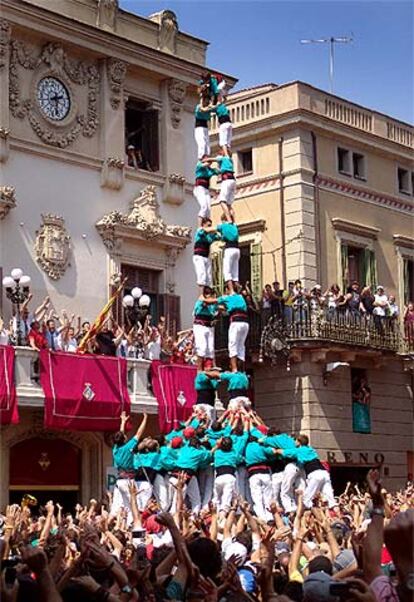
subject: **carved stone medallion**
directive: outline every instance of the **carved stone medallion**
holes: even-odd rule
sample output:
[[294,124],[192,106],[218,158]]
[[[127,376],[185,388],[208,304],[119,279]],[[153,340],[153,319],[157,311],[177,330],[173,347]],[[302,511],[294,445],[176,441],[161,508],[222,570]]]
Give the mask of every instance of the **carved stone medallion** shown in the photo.
[[170,110],[171,122],[174,129],[176,129],[180,126],[181,118],[182,106],[185,98],[187,86],[184,82],[175,79],[171,79],[168,83],[168,91],[170,102]]
[[10,210],[16,206],[15,188],[11,186],[0,186],[0,220],[4,218],[8,214]]
[[43,270],[48,274],[51,279],[56,280],[60,278],[65,272],[68,265],[70,250],[70,244],[71,238],[66,230],[64,220],[62,217],[51,214],[42,214],[42,224],[40,228],[36,233],[35,252],[37,261]]
[[96,22],[98,27],[110,31],[114,31],[116,28],[116,21],[119,3],[118,0],[97,0],[97,18]]
[[123,86],[127,71],[127,66],[124,62],[117,59],[108,59],[106,64],[107,70],[108,81],[111,92],[110,97],[110,102],[112,109],[117,110],[121,103]]

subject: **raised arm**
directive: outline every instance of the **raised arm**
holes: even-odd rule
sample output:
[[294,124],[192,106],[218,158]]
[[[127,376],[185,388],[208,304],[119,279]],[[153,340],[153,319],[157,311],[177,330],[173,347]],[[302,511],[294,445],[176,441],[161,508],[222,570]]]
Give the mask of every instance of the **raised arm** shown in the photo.
[[148,416],[145,412],[143,415],[143,418],[140,425],[137,430],[135,434],[135,438],[139,439],[137,440],[141,439],[144,432],[147,424]]

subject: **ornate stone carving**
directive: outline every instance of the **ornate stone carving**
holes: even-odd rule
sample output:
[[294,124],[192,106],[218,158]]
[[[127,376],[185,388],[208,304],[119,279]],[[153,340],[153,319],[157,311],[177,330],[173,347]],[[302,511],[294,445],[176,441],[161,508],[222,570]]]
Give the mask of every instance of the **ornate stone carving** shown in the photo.
[[7,159],[9,155],[9,136],[10,132],[7,128],[1,127],[0,128],[0,163],[3,162],[7,161]]
[[165,190],[164,201],[168,203],[176,205],[180,205],[184,202],[185,198],[185,187],[186,179],[183,175],[174,173],[169,175],[167,181],[165,185]]
[[127,71],[127,67],[124,62],[116,59],[108,59],[106,64],[108,81],[111,92],[110,98],[110,102],[112,109],[117,110],[121,103],[123,86]]
[[171,79],[168,83],[168,91],[170,102],[170,111],[171,123],[174,129],[178,128],[181,122],[181,118],[182,106],[186,95],[187,85],[183,82],[179,80]]
[[175,54],[176,50],[176,38],[178,31],[178,24],[176,14],[169,10],[165,10],[158,13],[153,13],[149,18],[157,23],[159,27],[158,36],[158,49],[171,54]]
[[96,22],[97,26],[103,29],[110,31],[115,31],[116,27],[116,21],[119,3],[118,0],[97,0],[97,18]]
[[37,261],[43,270],[48,274],[51,279],[56,280],[60,278],[65,272],[68,265],[70,249],[70,244],[71,238],[66,230],[64,220],[62,217],[51,214],[42,214],[42,223],[40,228],[36,233],[35,252]]
[[0,186],[0,220],[5,218],[4,217],[8,214],[10,210],[16,206],[15,188],[11,186]]
[[0,70],[6,66],[8,58],[9,52],[9,46],[11,35],[11,27],[8,21],[4,19],[0,19]]
[[148,240],[159,238],[163,238],[165,242],[171,246],[168,239],[178,247],[184,247],[191,239],[191,228],[186,226],[174,225],[169,225],[165,223],[160,214],[155,185],[148,185],[133,202],[129,214],[123,214],[118,211],[113,211],[107,214],[95,224],[102,237],[104,243],[108,250],[112,252],[115,248],[117,235],[116,231],[117,227],[125,226],[138,233],[143,239]]
[[118,190],[122,188],[124,181],[124,172],[125,162],[121,159],[117,157],[110,157],[106,159],[103,165],[101,175],[101,186],[109,188],[109,189]]
[[[69,59],[63,47],[58,43],[49,43],[44,46],[39,56],[36,56],[34,51],[29,50],[22,41],[12,40],[11,45],[9,98],[10,104],[10,110],[13,116],[22,119],[27,116],[34,131],[44,143],[60,148],[65,148],[71,145],[81,133],[85,137],[92,137],[95,133],[99,122],[98,113],[98,96],[100,77],[97,65],[81,61],[76,61]],[[43,70],[44,74],[51,73],[80,86],[88,86],[86,114],[74,113],[68,124],[60,134],[39,111],[31,99],[22,99],[21,95],[19,75],[19,67],[30,70]]]

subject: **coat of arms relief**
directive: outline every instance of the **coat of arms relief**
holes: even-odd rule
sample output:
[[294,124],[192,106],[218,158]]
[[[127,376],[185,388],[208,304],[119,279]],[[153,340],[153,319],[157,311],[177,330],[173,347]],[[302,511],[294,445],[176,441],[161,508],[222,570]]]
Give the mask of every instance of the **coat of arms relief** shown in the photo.
[[69,262],[71,238],[66,229],[64,220],[62,217],[51,214],[42,214],[42,223],[40,228],[36,233],[35,252],[37,261],[41,267],[48,275],[51,279],[56,280],[60,278],[65,272]]

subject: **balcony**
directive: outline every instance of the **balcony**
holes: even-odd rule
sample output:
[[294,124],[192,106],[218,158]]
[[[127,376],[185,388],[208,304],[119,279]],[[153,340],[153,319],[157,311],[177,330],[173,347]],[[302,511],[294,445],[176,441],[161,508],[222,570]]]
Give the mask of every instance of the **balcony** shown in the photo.
[[[15,347],[15,378],[18,401],[19,405],[25,407],[41,407],[44,402],[43,390],[39,383],[38,375],[36,372],[38,353],[29,347]],[[144,411],[150,414],[156,414],[158,411],[158,405],[156,400],[148,388],[148,372],[151,362],[147,360],[132,359],[127,359],[128,369],[128,387],[131,403],[131,413],[141,413]]]
[[[247,355],[252,362],[263,361],[268,358],[275,359],[278,355],[300,359],[300,349],[324,348],[328,351],[347,352],[351,350],[360,353],[380,355],[386,353],[409,355],[414,353],[414,324],[406,325],[404,332],[398,319],[367,317],[359,313],[355,314],[345,311],[331,311],[325,308],[315,309],[307,301],[301,307],[292,308],[292,312],[283,318],[276,315],[270,315],[266,311],[258,312],[249,310],[250,329],[246,344]],[[229,322],[227,318],[217,323],[215,337],[216,350],[220,355],[227,347]]]

